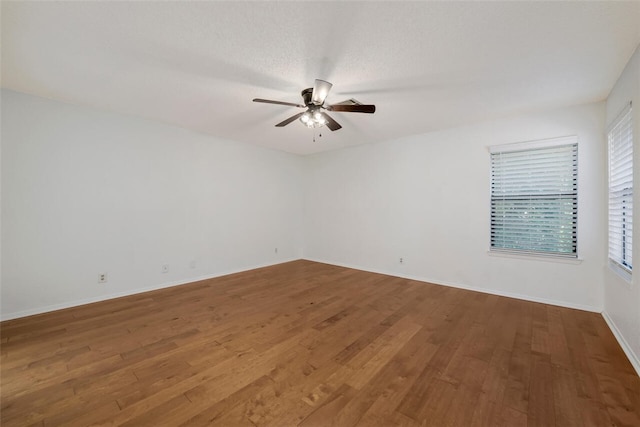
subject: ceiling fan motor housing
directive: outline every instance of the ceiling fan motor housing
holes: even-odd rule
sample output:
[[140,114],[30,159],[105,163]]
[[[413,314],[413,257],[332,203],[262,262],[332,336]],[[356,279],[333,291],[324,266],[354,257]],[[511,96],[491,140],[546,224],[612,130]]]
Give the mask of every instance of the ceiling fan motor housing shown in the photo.
[[301,95],[303,99],[305,105],[308,106],[314,105],[312,101],[313,89],[314,88],[309,88],[302,90]]

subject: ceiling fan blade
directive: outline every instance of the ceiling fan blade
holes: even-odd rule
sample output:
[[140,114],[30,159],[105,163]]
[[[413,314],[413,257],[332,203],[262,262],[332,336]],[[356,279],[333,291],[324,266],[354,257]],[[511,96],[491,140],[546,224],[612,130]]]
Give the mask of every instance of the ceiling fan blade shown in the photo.
[[346,100],[332,104],[333,105],[363,105],[362,103],[352,98]]
[[375,113],[375,105],[345,105],[335,104],[326,107],[328,111],[345,112],[371,113]]
[[316,79],[315,82],[312,94],[312,102],[316,105],[322,105],[324,102],[332,86],[332,84],[324,80]]
[[303,112],[302,112],[292,116],[285,120],[275,125],[277,127],[281,127],[285,126],[299,118],[305,113]]
[[299,104],[286,102],[270,100],[264,99],[257,98],[253,99],[253,102],[274,104],[290,106],[302,108],[305,108],[306,106]]
[[338,123],[326,113],[321,113],[324,118],[327,121],[326,126],[332,131],[339,130],[342,126]]

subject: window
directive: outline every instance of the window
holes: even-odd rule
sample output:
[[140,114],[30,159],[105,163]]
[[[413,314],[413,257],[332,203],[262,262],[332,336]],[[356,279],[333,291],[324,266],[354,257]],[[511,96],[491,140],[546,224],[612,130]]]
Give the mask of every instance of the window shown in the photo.
[[630,103],[613,123],[608,133],[609,165],[609,182],[608,186],[609,200],[609,259],[628,273],[632,271],[632,241],[633,223],[632,219],[633,201],[633,143],[631,118],[632,112]]
[[497,146],[490,147],[491,159],[491,231],[490,250],[495,251],[512,252],[537,255],[577,258],[577,179],[578,151],[577,136]]

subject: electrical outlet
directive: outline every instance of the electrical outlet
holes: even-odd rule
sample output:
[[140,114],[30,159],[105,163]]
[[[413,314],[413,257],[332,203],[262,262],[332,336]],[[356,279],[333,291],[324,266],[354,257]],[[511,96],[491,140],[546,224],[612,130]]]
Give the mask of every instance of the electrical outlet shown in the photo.
[[104,273],[100,273],[98,279],[98,283],[106,283],[107,281],[107,274],[106,272]]
[[168,273],[169,269],[169,265],[168,264],[164,264],[163,266],[162,264],[162,273]]
[[275,254],[279,253],[278,252],[278,248],[276,246],[275,250]]
[[399,261],[400,264],[403,264],[404,263],[404,259],[402,258],[400,258]]

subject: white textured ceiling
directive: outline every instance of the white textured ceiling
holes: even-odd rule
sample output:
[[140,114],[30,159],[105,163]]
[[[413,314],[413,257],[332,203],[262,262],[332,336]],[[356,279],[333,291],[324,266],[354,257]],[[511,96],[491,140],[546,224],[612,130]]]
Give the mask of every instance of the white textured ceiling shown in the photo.
[[[391,139],[472,122],[536,110],[604,100],[640,40],[640,1],[622,2],[128,2],[1,2],[2,87],[67,102],[158,120],[220,137],[302,154]],[[322,137],[313,142],[313,132],[296,121],[281,129],[273,126],[301,110],[289,107],[250,102],[256,97],[299,103],[301,90],[312,85],[317,77],[335,84],[326,102],[335,103],[350,98],[377,105],[376,114],[331,113],[344,128],[334,133],[323,127]]]

